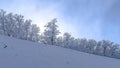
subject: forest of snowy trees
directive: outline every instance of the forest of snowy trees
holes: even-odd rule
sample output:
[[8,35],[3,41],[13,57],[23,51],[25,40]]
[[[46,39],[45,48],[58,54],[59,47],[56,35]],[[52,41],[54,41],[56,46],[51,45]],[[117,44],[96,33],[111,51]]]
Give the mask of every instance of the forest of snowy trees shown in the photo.
[[43,33],[40,32],[40,28],[35,24],[32,24],[32,20],[29,19],[27,20],[24,19],[24,16],[16,14],[10,13],[5,13],[7,12],[1,9],[0,10],[0,35],[3,35],[16,38],[20,39],[27,40],[40,43],[49,45],[53,45],[62,47],[76,50],[83,52],[99,55],[104,56],[115,58],[119,58],[120,60],[120,45],[107,40],[96,41],[92,39],[80,38],[74,38],[71,34],[67,32],[62,35],[64,36],[59,36],[60,32],[58,29],[58,25],[56,25],[57,21],[57,19],[54,19],[49,22],[45,25],[45,29]]

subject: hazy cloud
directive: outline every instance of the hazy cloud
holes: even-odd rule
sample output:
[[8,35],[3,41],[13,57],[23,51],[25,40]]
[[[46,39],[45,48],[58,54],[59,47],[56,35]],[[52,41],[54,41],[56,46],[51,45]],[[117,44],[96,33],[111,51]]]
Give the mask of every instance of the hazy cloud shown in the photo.
[[105,39],[120,43],[119,39],[120,29],[119,24],[120,26],[120,1],[118,0],[1,0],[0,4],[0,8],[1,8],[7,11],[7,12],[11,12],[21,14],[25,16],[25,18],[29,19],[29,18],[33,20],[33,24],[34,23],[38,24],[41,28],[42,31],[44,29],[43,26],[45,24],[49,21],[54,18],[58,18],[58,23],[60,28],[59,29],[63,32],[70,32],[73,36],[83,38],[83,37],[96,39],[97,40]]

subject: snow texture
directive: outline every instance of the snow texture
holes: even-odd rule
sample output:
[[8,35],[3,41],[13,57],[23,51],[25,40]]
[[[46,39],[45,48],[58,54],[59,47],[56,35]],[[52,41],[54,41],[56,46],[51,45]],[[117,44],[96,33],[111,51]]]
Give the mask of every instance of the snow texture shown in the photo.
[[[2,36],[0,36],[0,68],[120,68],[120,61],[119,59],[115,59],[101,56],[94,55],[80,52],[69,49],[54,46],[44,45],[27,41],[23,40],[19,40],[14,38]],[[6,46],[8,47],[5,47]]]

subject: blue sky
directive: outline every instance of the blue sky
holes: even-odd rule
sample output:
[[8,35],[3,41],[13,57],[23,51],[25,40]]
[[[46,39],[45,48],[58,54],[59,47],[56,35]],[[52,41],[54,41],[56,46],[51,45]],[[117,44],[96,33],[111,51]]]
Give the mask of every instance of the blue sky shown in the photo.
[[46,23],[50,21],[51,19],[56,18],[58,19],[58,22],[59,28],[62,33],[65,32],[69,32],[75,37],[93,39],[97,40],[101,40],[103,39],[112,41],[118,43],[120,43],[120,37],[119,39],[120,31],[120,11],[120,0],[0,0],[0,8],[3,9],[8,12],[11,12],[24,15],[26,19],[32,19],[34,23],[39,25],[41,29],[42,32],[44,28],[43,27]]

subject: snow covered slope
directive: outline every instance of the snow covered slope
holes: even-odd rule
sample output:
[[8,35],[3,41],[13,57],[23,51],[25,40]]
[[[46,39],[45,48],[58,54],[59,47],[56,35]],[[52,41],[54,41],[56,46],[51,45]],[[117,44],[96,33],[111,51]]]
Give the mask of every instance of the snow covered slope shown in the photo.
[[[59,47],[46,45],[40,45],[40,44],[27,41],[23,40],[20,40],[8,37],[0,36],[0,68],[120,68],[120,59],[115,59],[99,56],[93,55],[91,54],[83,53],[76,51]],[[4,47],[7,45],[7,46],[5,49]]]

